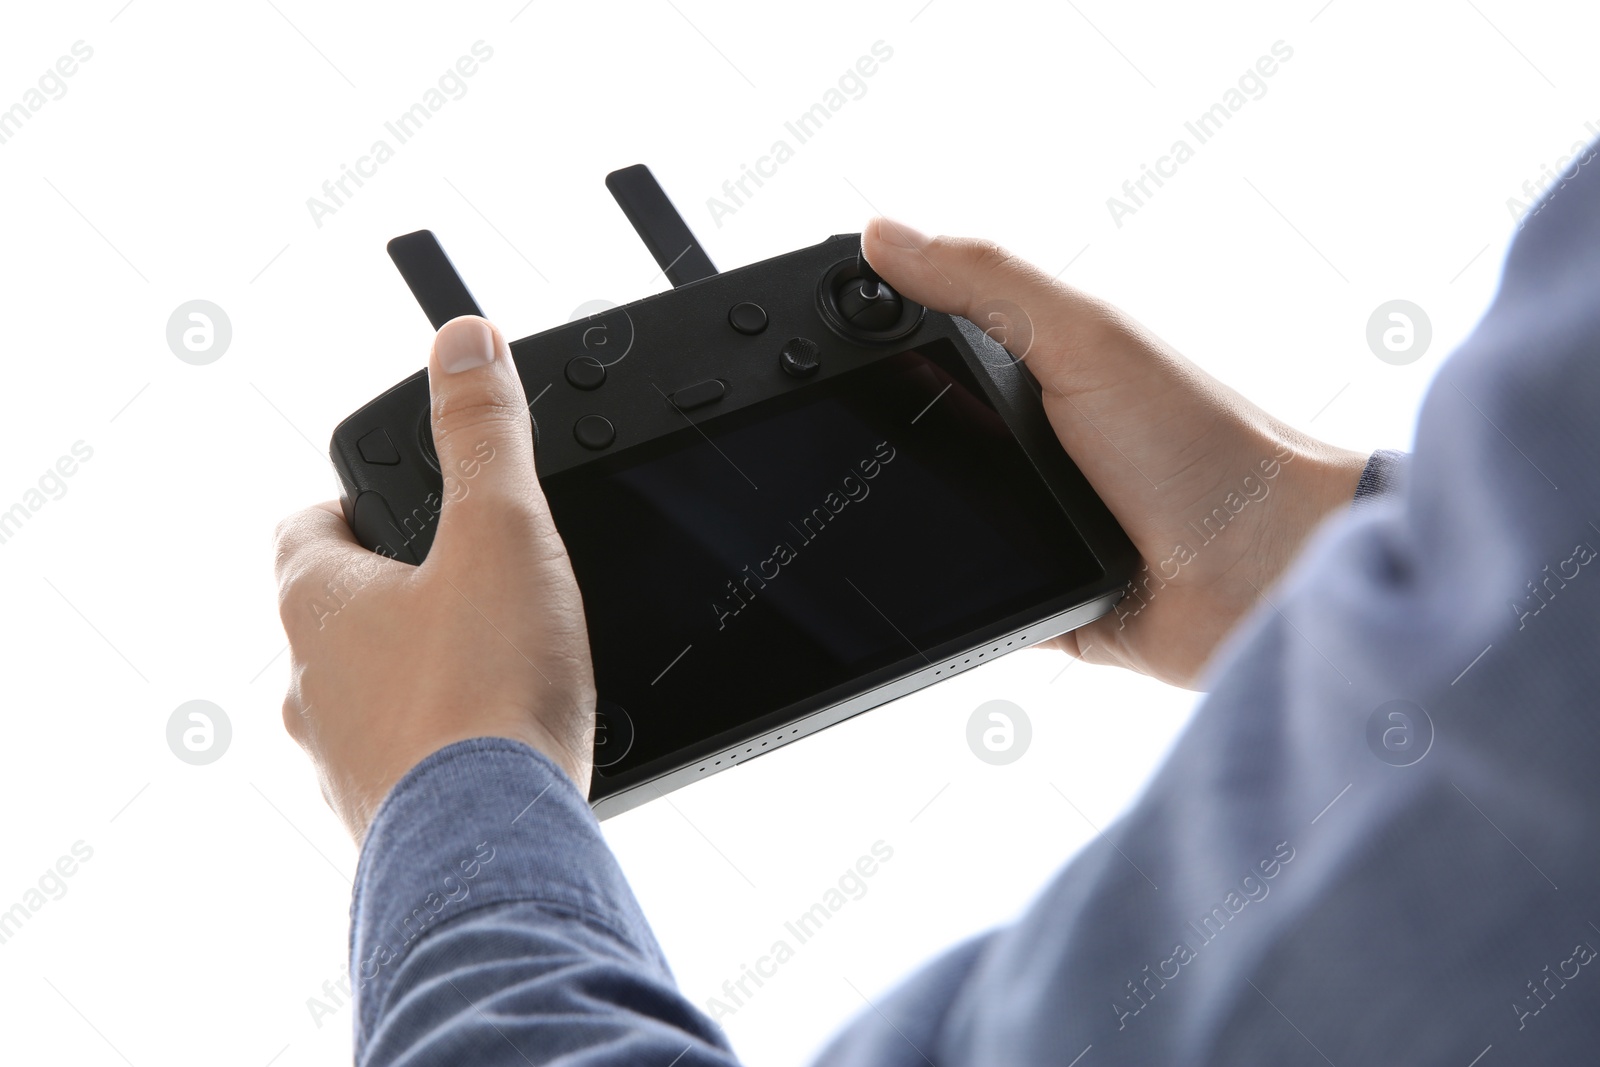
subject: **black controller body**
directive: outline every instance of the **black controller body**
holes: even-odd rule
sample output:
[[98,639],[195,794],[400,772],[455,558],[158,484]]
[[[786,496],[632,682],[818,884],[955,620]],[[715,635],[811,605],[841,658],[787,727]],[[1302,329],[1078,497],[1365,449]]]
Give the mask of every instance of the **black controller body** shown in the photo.
[[[859,235],[847,234],[751,266],[691,279],[671,290],[510,342],[529,405],[540,477],[584,595],[600,701],[591,804],[603,818],[1000,655],[1092,621],[1120,599],[1136,555],[1131,543],[1056,440],[1029,370],[975,324],[903,301],[853,327],[838,299],[860,285]],[[336,428],[331,447],[346,516],[361,544],[409,564],[425,560],[443,507],[469,473],[440,471],[432,446],[426,373],[420,370],[361,408]]]

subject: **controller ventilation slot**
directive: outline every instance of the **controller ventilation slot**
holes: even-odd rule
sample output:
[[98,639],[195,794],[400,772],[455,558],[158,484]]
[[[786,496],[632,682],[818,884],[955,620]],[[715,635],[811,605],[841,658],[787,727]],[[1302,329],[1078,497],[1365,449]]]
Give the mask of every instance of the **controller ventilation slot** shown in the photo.
[[784,730],[753,741],[742,747],[735,747],[713,760],[703,762],[698,768],[699,773],[713,772],[726,766],[731,766],[741,761],[771,750],[797,738],[802,732],[798,726],[791,726]]
[[959,672],[988,656],[998,654],[1016,645],[1024,645],[1028,635],[1023,634],[1007,640],[1002,644],[996,643],[986,652],[980,650],[958,658],[934,670],[934,676],[938,677]]

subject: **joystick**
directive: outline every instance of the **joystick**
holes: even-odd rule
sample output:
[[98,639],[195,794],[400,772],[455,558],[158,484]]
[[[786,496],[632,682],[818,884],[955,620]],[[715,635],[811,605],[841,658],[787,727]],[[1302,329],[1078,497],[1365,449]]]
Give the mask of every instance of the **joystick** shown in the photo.
[[[970,321],[928,310],[891,288],[863,258],[859,234],[842,234],[759,263],[720,272],[644,165],[612,172],[605,181],[672,288],[508,344],[529,402],[537,474],[582,594],[598,699],[591,805],[602,819],[1001,655],[1091,622],[1122,597],[1138,553],[1055,438],[1030,371]],[[331,446],[345,516],[361,545],[409,564],[425,564],[442,513],[473,471],[441,462],[433,444],[426,371],[417,371],[352,414],[335,429]],[[389,253],[435,329],[456,315],[483,313],[436,238],[426,230],[393,239]]]
[[902,311],[902,301],[885,282],[863,278],[846,284],[838,297],[839,309],[842,317],[854,327],[866,331],[876,331],[892,328],[899,319]]
[[887,288],[887,284],[871,265],[865,256],[864,251],[858,251],[856,260],[857,272],[862,280],[861,294],[865,299],[874,300],[879,297],[879,286]]
[[854,258],[834,264],[823,276],[818,288],[818,306],[825,321],[840,336],[849,340],[873,344],[885,344],[900,340],[915,331],[923,315],[923,307],[898,295],[867,263],[859,251]]
[[854,328],[867,332],[891,330],[899,320],[903,311],[901,299],[871,266],[862,251],[857,253],[855,268],[855,278],[840,279],[836,302],[840,316]]

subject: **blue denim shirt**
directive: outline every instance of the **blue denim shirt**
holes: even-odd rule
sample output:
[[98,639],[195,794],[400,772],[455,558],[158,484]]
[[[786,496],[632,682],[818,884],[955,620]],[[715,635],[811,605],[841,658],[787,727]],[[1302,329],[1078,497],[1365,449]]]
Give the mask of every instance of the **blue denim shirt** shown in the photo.
[[[1588,167],[1551,192],[1513,244],[1493,307],[1428,390],[1408,463],[1380,453],[1363,481],[1362,504],[1324,526],[1286,576],[1229,637],[1209,668],[1209,695],[1137,805],[1057,876],[1020,921],[947,951],[847,1026],[821,1058],[832,1065],[1432,1064],[1595,1063],[1600,1053],[1600,563],[1600,185]],[[509,740],[470,740],[437,752],[409,773],[379,810],[364,846],[352,910],[352,970],[357,992],[357,1061],[363,1064],[729,1065],[736,1061],[719,1029],[682,995],[582,796],[546,758]]]

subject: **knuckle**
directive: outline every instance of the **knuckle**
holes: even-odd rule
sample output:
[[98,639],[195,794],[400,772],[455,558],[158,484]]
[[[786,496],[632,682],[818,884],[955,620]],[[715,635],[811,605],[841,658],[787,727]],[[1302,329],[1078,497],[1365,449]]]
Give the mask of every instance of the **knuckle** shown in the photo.
[[471,435],[499,437],[529,424],[529,416],[522,403],[501,388],[486,388],[460,393],[446,393],[434,399],[433,418],[436,447],[445,448],[447,439]]
[[1109,351],[1147,353],[1152,347],[1142,326],[1129,315],[1114,307],[1096,302],[1089,313],[1081,316],[1079,322],[1079,331],[1075,339],[1081,351]]
[[981,271],[987,274],[997,274],[1010,268],[1017,262],[1016,255],[993,241],[981,241],[974,255],[975,266]]
[[326,581],[319,581],[319,576],[309,569],[301,569],[280,581],[278,599],[279,617],[292,648],[301,642],[306,634],[320,627],[319,605],[328,593]]
[[274,528],[273,539],[274,561],[274,573],[282,579],[296,553],[300,541],[299,534],[305,522],[305,512],[298,512],[279,521]]
[[292,647],[302,630],[304,621],[301,610],[297,610],[304,602],[288,592],[280,593],[278,607],[280,622]]
[[305,586],[308,580],[302,568],[280,573],[278,585],[278,609],[280,619],[291,639],[298,628],[299,612],[295,609],[303,603]]
[[329,530],[330,516],[326,510],[319,508],[308,508],[285,518],[278,523],[274,531],[273,556],[274,573],[281,590],[303,573],[314,568],[317,562],[325,556],[325,549],[331,539]]
[[540,560],[556,554],[547,547],[554,531],[536,482],[527,492],[511,488],[491,493],[478,493],[446,507],[452,517],[441,524],[441,531],[447,525],[450,531],[448,538],[441,532],[440,545],[443,550],[432,552],[422,566],[426,569],[437,555],[442,566],[445,560],[470,561],[468,565],[476,569],[485,553],[500,553],[508,549],[529,555],[524,558]]
[[994,241],[983,239],[968,239],[961,250],[969,267],[974,273],[984,277],[989,277],[1009,271],[1018,261],[1015,255]]
[[306,735],[306,726],[304,718],[301,712],[299,703],[292,695],[285,698],[282,705],[282,720],[286,733],[298,743],[303,743]]
[[284,549],[285,542],[296,516],[287,516],[276,523],[273,533],[273,540],[276,551],[281,555]]

